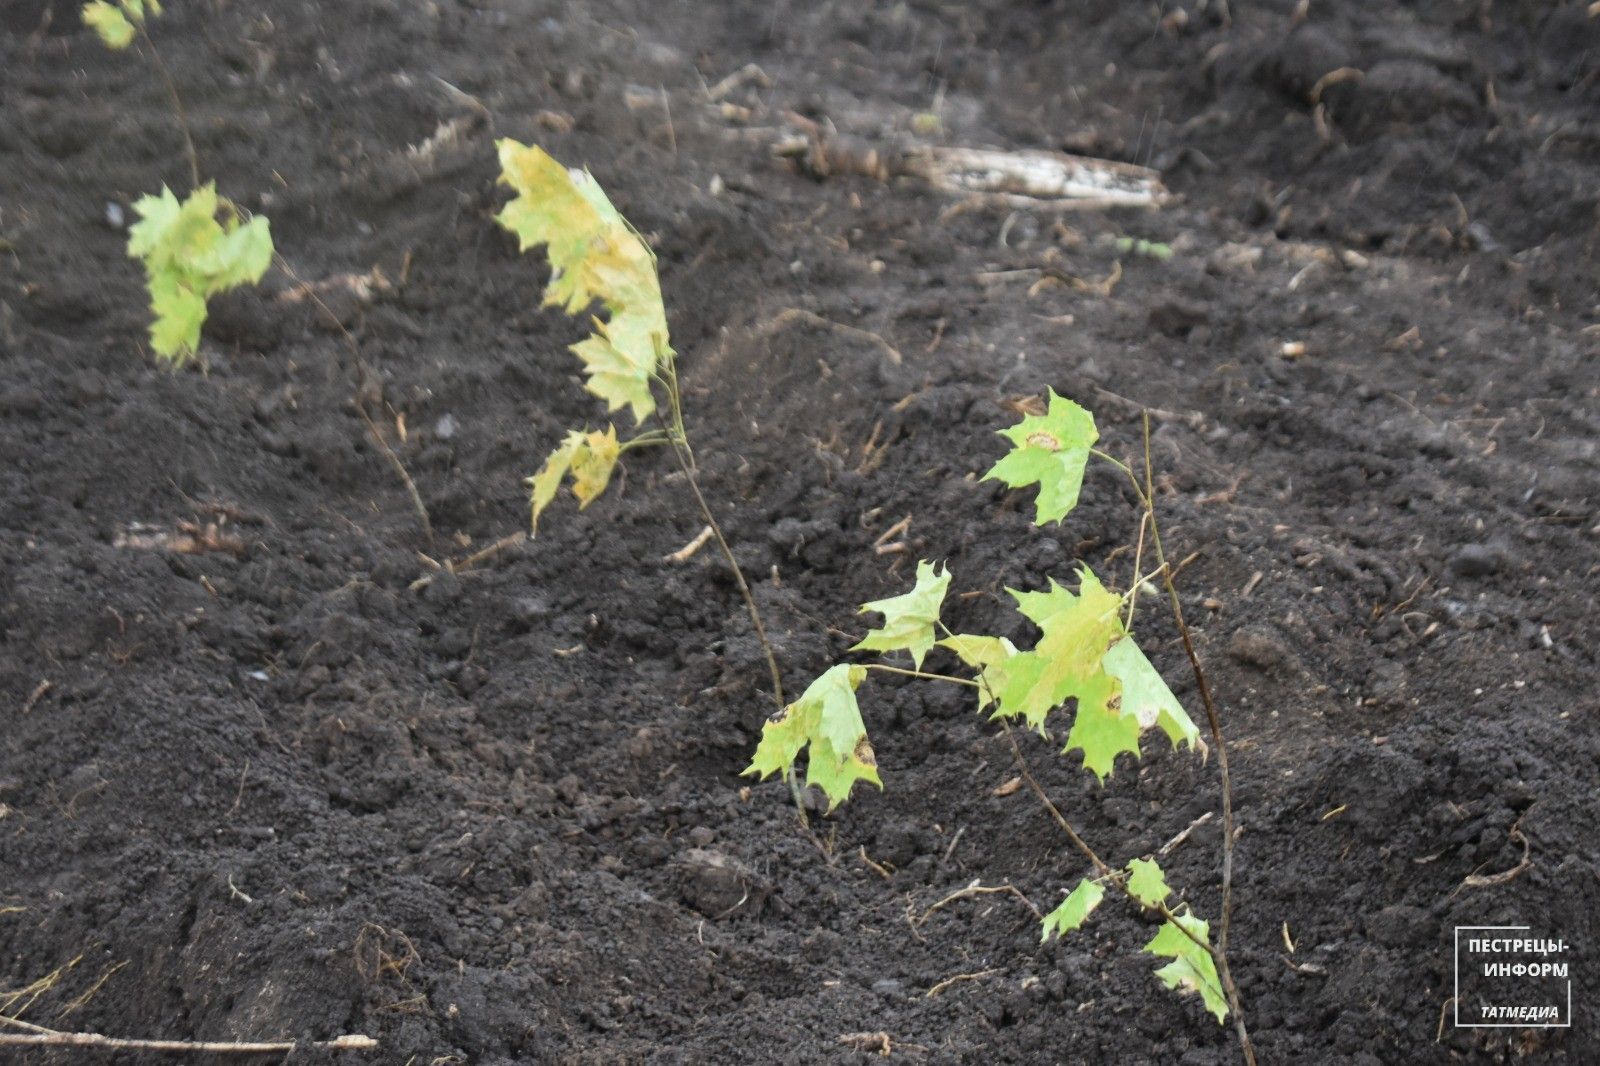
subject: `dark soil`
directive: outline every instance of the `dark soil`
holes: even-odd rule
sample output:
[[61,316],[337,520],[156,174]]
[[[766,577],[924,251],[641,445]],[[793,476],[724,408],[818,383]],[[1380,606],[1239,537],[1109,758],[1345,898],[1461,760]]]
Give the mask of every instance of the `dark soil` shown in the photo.
[[[371,1033],[378,1063],[851,1062],[843,1034],[887,1032],[898,1058],[934,1062],[1237,1062],[1233,1032],[1155,983],[1143,919],[1109,903],[1082,934],[1040,945],[1035,917],[1005,894],[958,901],[914,929],[907,918],[979,877],[1051,907],[1084,869],[1028,790],[995,796],[1016,766],[966,692],[873,680],[862,696],[885,783],[815,824],[828,856],[799,830],[783,784],[739,778],[769,708],[765,669],[737,593],[714,551],[664,563],[702,524],[667,455],[637,454],[607,496],[580,515],[564,499],[532,540],[453,576],[423,559],[463,558],[526,525],[522,479],[565,430],[600,417],[565,348],[583,327],[539,305],[547,268],[497,228],[492,136],[516,136],[590,169],[658,250],[704,478],[758,594],[792,690],[844,653],[860,602],[901,591],[918,556],[950,561],[957,628],[1026,636],[999,590],[1069,577],[1075,557],[1126,583],[1134,501],[1105,467],[1061,529],[1033,530],[1028,495],[977,482],[1018,399],[1053,387],[1096,410],[1110,452],[1140,452],[1140,407],[1159,408],[1153,449],[1183,594],[1230,736],[1240,821],[1233,961],[1263,1063],[1600,1062],[1600,711],[1595,650],[1600,408],[1600,22],[1582,3],[1312,2],[1183,3],[549,3],[532,0],[174,3],[152,31],[187,105],[204,172],[271,225],[294,274],[311,281],[380,268],[393,284],[366,302],[329,291],[362,359],[284,273],[214,303],[200,372],[159,370],[145,352],[142,277],[123,251],[129,202],[188,175],[161,79],[136,51],[113,55],[77,26],[76,3],[12,0],[0,26],[0,991],[66,969],[23,1016],[41,1024],[133,1036],[251,1040]],[[1156,166],[1179,199],[1159,212],[1054,214],[965,206],[910,181],[805,177],[767,147],[787,110],[875,141],[1060,148]],[[1058,804],[1117,862],[1152,851],[1219,804],[1215,766],[1155,744],[1104,786],[1036,740],[1026,750]],[[1443,1029],[1455,925],[1526,924],[1574,946],[1573,1029]],[[1202,916],[1219,912],[1220,831],[1213,818],[1167,859],[1169,877]],[[136,523],[170,532],[211,522],[237,549],[179,555],[118,544]],[[1200,707],[1170,622],[1151,606],[1142,639],[1196,715]],[[404,488],[362,422],[358,397],[379,419],[426,501],[438,542],[426,544]],[[1110,294],[1038,282],[1038,268],[1100,282],[1123,260]],[[704,89],[749,62],[766,72],[709,106]],[[1169,262],[1118,254],[1120,235],[1170,243]],[[878,534],[908,514],[910,553],[876,555]],[[903,363],[866,337],[781,313],[791,307],[882,336]],[[458,135],[429,155],[407,152],[453,121]],[[34,1052],[6,1062],[83,1062],[89,1054]]]

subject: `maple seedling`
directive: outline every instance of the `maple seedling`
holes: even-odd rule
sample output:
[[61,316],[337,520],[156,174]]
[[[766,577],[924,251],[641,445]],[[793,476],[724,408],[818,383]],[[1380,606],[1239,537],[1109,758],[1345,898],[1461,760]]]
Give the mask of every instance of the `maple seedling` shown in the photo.
[[95,30],[107,47],[117,50],[125,49],[131,44],[136,34],[143,30],[147,16],[160,16],[163,12],[160,0],[118,0],[114,3],[103,0],[95,0],[84,5],[81,12],[83,22]]
[[[785,705],[781,674],[751,589],[702,490],[682,410],[676,355],[670,344],[655,256],[587,171],[568,169],[540,148],[507,138],[497,142],[502,182],[516,193],[496,217],[500,225],[516,236],[521,251],[544,246],[552,270],[543,301],[575,316],[597,306],[606,317],[591,316],[592,334],[569,348],[582,364],[586,390],[604,402],[608,415],[626,410],[640,428],[652,418],[659,424],[621,439],[613,423],[603,430],[570,430],[527,482],[533,531],[567,479],[581,511],[603,493],[621,456],[641,447],[666,446],[673,452],[697,505],[733,575],[768,666],[774,701],[780,708]],[[788,774],[798,807],[802,796]]]
[[234,204],[218,196],[214,183],[207,183],[181,201],[165,186],[160,196],[144,196],[132,205],[142,219],[129,228],[128,255],[143,261],[154,319],[150,327],[151,344],[158,357],[176,367],[188,361],[197,348],[210,296],[259,281],[272,261],[273,247],[268,220],[260,215],[245,221]]
[[94,0],[81,8],[82,22],[94,30],[108,47],[119,52],[141,38],[166,89],[184,144],[193,189],[182,202],[164,185],[160,196],[146,195],[132,205],[142,220],[130,227],[127,254],[144,262],[153,320],[150,329],[151,344],[158,358],[175,368],[186,364],[197,350],[209,298],[222,292],[259,281],[271,263],[274,251],[268,220],[263,216],[247,217],[234,203],[218,195],[214,183],[202,184],[193,137],[175,83],[149,36],[147,21],[164,13],[160,0]]
[[[1139,757],[1144,734],[1155,729],[1175,748],[1205,749],[1197,727],[1136,642],[1131,630],[1138,594],[1152,575],[1135,574],[1126,593],[1112,591],[1086,566],[1078,567],[1075,591],[1052,578],[1042,591],[1008,590],[1018,611],[1039,631],[1032,647],[1020,648],[1003,636],[952,632],[939,617],[953,579],[950,570],[922,560],[909,592],[864,604],[861,611],[882,615],[883,622],[849,650],[909,654],[910,669],[884,660],[833,665],[767,723],[747,773],[761,779],[778,772],[793,773],[804,753],[806,782],[823,790],[830,811],[846,800],[858,781],[884,788],[858,701],[857,691],[873,671],[904,675],[975,689],[978,709],[1007,729],[1016,722],[1048,739],[1073,704],[1062,753],[1078,753],[1084,767],[1103,782],[1124,756]],[[1106,864],[1050,804],[1065,830],[1094,868],[1043,921],[1044,938],[1079,930],[1112,887],[1164,923],[1143,951],[1171,960],[1155,973],[1170,988],[1197,993],[1220,1022],[1237,1009],[1236,991],[1217,967],[1226,960],[1209,941],[1209,924],[1187,911],[1167,907],[1172,892],[1154,858],[1136,858],[1119,870]],[[1127,466],[1097,450],[1098,432],[1091,413],[1051,390],[1044,411],[1000,432],[1012,447],[984,476],[1016,489],[1036,485],[1035,525],[1062,521],[1077,505],[1089,459],[1099,455],[1128,474],[1145,509],[1136,559],[1142,557],[1147,527],[1160,545],[1150,495]],[[952,656],[967,673],[941,673],[923,666],[935,652]]]

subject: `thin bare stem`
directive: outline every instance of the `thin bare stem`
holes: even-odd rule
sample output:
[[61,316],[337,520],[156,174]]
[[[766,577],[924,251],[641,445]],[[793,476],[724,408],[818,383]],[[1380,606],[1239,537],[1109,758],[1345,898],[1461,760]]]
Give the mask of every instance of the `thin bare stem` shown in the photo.
[[780,670],[759,610],[745,576],[726,538],[699,485],[693,453],[687,440],[679,402],[675,364],[670,355],[666,357],[667,374],[664,378],[672,411],[672,422],[668,434],[673,450],[697,504],[734,577],[769,668],[775,702],[781,711],[786,704]]
[[1013,752],[1018,767],[1025,781],[1072,843],[1091,863],[1101,877],[1114,879],[1116,874],[1083,839],[1065,818],[1035,778],[1008,722],[1002,721],[1002,727]]
[[[368,411],[358,388],[354,397],[357,410],[386,459],[397,473],[408,494],[414,510],[418,516],[427,544],[431,547],[434,543],[434,532],[426,505],[415,483],[401,460],[388,443],[377,424]],[[281,255],[273,254],[274,263],[306,294],[337,328],[362,373],[376,377],[361,355],[360,346],[348,329],[321,298],[313,286],[304,281]]]
[[759,611],[747,581],[715,516],[701,491],[688,448],[675,441],[674,452],[707,525],[711,528],[713,537],[729,566],[746,607],[769,669],[775,701],[781,710],[786,704],[779,668]]
[[154,65],[164,85],[184,140],[186,156],[191,176],[192,190],[200,186],[200,167],[190,125],[174,79],[141,20],[136,25],[140,37],[148,49]]
[[[1127,878],[1123,871],[1110,868],[1076,831],[1045,792],[1032,773],[1028,763],[1008,723],[1001,722],[1021,773],[1027,784],[1076,848],[1095,866],[1100,880],[1108,881],[1137,906],[1157,912],[1184,936],[1207,953],[1220,968],[1224,965],[1217,947],[1208,943],[1189,930],[1162,901],[1151,905],[1133,895],[1128,887]],[[1230,1009],[1237,1011],[1234,1001],[1229,999]],[[1249,1057],[1253,1065],[1253,1051]]]
[[895,667],[884,664],[865,664],[865,669],[885,672],[893,674],[928,680],[938,681],[977,688],[983,687],[979,681],[949,675]]
[[1131,628],[1135,611],[1138,593],[1145,581],[1139,578],[1146,539],[1147,529],[1150,518],[1150,512],[1146,510],[1141,514],[1136,545],[1133,571],[1135,579],[1131,585],[1126,599],[1127,605],[1124,627]]
[[1143,416],[1144,478],[1143,495],[1150,519],[1151,540],[1176,623],[1207,717],[1217,755],[1222,796],[1223,842],[1222,894],[1217,943],[1214,954],[1235,1021],[1235,1025],[1246,1063],[1255,1066],[1255,1053],[1245,1025],[1239,994],[1228,964],[1227,953],[1231,921],[1235,827],[1233,811],[1231,778],[1227,750],[1214,697],[1194,646],[1171,571],[1167,566],[1159,525],[1154,506],[1155,497],[1151,448],[1150,418],[1147,411]]

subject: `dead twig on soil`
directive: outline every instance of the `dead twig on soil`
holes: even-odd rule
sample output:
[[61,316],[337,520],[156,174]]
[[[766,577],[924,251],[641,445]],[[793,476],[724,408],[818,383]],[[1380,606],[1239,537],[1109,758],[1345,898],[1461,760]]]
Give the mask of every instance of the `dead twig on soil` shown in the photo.
[[675,563],[684,563],[694,556],[702,547],[712,539],[714,532],[710,525],[706,525],[696,536],[681,548],[664,556],[663,561]]
[[869,342],[879,349],[894,365],[901,365],[904,361],[902,353],[877,333],[843,323],[837,322],[801,308],[787,308],[755,330],[756,336],[767,336],[781,331],[791,323],[797,321]]
[[330,1051],[371,1050],[378,1048],[377,1040],[363,1035],[342,1035],[331,1040],[302,1043],[294,1041],[257,1042],[196,1041],[119,1038],[88,1032],[66,1032],[35,1025],[7,1016],[0,1016],[0,1023],[27,1030],[22,1033],[0,1033],[0,1046],[27,1047],[67,1047],[130,1051],[150,1051],[180,1054],[281,1054],[310,1049]]
[[246,545],[241,539],[221,533],[221,526],[226,522],[209,522],[203,526],[183,520],[177,523],[177,532],[169,533],[136,523],[128,529],[117,534],[112,546],[123,549],[165,551],[181,554],[203,554],[213,552],[223,552],[237,556],[244,555]]
[[984,886],[976,879],[969,885],[946,896],[930,906],[919,916],[913,919],[913,925],[920,927],[937,911],[959,900],[979,895],[996,894],[1009,894],[1014,896],[1026,906],[1042,924],[1045,915],[1015,886],[1009,883],[993,886]]
[[25,715],[29,714],[43,697],[54,687],[54,683],[48,678],[40,681],[30,693],[22,705],[20,714]]
[[1214,816],[1214,812],[1206,811],[1183,830],[1172,838],[1157,851],[1157,855],[1163,857],[1186,841],[1195,830],[1209,822]]
[[1520,876],[1532,867],[1530,842],[1521,830],[1521,818],[1511,826],[1508,834],[1509,838],[1521,846],[1522,854],[1518,863],[1510,869],[1493,874],[1483,875],[1476,872],[1466,877],[1448,898],[1452,899],[1466,889],[1490,887],[1506,884]]
[[963,973],[954,975],[939,982],[930,988],[925,994],[925,998],[931,998],[940,992],[958,983],[983,979],[1004,972],[999,967],[971,973]]

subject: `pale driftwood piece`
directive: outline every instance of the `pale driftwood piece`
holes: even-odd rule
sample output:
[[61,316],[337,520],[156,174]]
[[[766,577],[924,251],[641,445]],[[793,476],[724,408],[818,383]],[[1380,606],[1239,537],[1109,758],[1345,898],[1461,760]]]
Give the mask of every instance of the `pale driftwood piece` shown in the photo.
[[930,147],[906,150],[896,170],[917,177],[951,193],[1001,196],[1022,203],[1060,201],[1098,207],[1159,207],[1168,197],[1157,171],[1129,164],[1041,150],[1002,151],[964,148]]
[[378,1041],[363,1035],[343,1035],[331,1040],[301,1044],[293,1041],[247,1042],[195,1041],[117,1038],[95,1033],[57,1031],[9,1017],[0,1017],[0,1022],[24,1029],[23,1033],[0,1032],[0,1047],[9,1046],[96,1048],[108,1050],[144,1050],[179,1054],[198,1053],[254,1055],[288,1053],[300,1049],[364,1051],[378,1048]]

